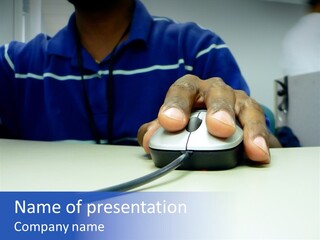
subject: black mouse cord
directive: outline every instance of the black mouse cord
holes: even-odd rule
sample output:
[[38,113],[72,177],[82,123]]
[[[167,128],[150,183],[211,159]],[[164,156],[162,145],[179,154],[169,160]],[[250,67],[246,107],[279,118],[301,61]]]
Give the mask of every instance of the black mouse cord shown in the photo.
[[173,170],[174,170],[180,166],[186,161],[189,159],[192,153],[191,151],[185,151],[177,158],[173,161],[167,165],[151,173],[146,175],[127,182],[98,190],[96,191],[101,192],[124,192],[138,187],[144,185],[157,179],[167,174]]

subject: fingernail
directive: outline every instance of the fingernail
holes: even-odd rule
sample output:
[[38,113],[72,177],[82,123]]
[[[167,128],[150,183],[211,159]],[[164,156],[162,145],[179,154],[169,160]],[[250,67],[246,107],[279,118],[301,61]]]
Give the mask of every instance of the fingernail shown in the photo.
[[266,142],[264,138],[260,136],[256,137],[253,141],[253,143],[257,146],[262,150],[269,156],[269,150],[267,146]]
[[165,115],[169,118],[181,121],[185,119],[185,116],[183,112],[176,108],[170,108],[166,110],[162,113]]
[[235,123],[232,117],[225,111],[219,111],[213,114],[213,118],[214,118],[219,121],[227,125],[234,127],[235,125]]

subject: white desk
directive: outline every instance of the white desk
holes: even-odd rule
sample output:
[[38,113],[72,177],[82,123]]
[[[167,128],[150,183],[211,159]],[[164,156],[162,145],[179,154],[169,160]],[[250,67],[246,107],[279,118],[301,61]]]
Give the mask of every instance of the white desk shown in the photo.
[[[150,191],[202,191],[231,193],[234,197],[233,206],[236,210],[234,214],[235,221],[240,222],[239,228],[236,236],[241,236],[246,239],[255,236],[265,239],[320,239],[320,147],[312,147],[308,148],[271,149],[272,163],[266,167],[257,167],[241,166],[225,171],[183,171],[177,170],[159,179],[140,188],[139,190]],[[136,178],[156,170],[151,160],[145,156],[142,148],[100,145],[91,145],[68,143],[52,143],[4,140],[0,140],[0,191],[41,191],[54,190],[63,191],[94,190],[103,188]]]

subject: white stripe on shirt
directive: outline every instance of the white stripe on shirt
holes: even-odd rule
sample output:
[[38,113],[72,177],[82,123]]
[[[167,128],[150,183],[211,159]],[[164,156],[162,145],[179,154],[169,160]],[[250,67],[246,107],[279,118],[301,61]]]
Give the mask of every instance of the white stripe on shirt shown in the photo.
[[207,48],[199,52],[196,56],[196,58],[198,58],[203,55],[209,52],[213,49],[217,49],[228,48],[226,44],[222,44],[218,45],[217,44],[213,44],[211,45]]
[[[182,64],[184,64],[184,60],[180,59],[177,64],[165,65],[155,65],[145,68],[138,69],[132,70],[114,70],[113,73],[115,75],[132,75],[150,72],[157,70],[168,70],[177,69]],[[31,73],[23,74],[15,73],[15,78],[25,79],[28,78],[33,78],[38,80],[42,80],[46,77],[49,77],[59,81],[70,80],[81,80],[81,76],[70,75],[62,76],[57,75],[52,73],[45,73],[42,75],[38,75]],[[85,80],[94,78],[100,75],[107,75],[109,74],[109,70],[102,70],[100,71],[99,71],[95,74],[89,75],[85,75],[84,78]],[[186,65],[185,70],[192,71],[194,67]]]
[[10,58],[8,54],[9,44],[5,44],[4,46],[5,50],[5,58],[7,62],[13,71],[15,71],[15,68],[13,63]]
[[[158,70],[170,70],[179,68],[179,66],[185,63],[184,59],[178,59],[178,63],[169,65],[154,65],[149,67],[132,70],[114,70],[113,73],[115,75],[132,75],[150,72]],[[81,80],[81,76],[75,75],[70,75],[60,76],[53,73],[44,73],[43,75],[39,75],[31,73],[22,74],[16,73],[15,78],[25,79],[28,78],[33,78],[39,80],[43,80],[46,76],[60,81],[71,80]],[[222,44],[218,45],[216,44],[212,44],[207,48],[199,52],[195,57],[198,58],[214,49],[218,49],[227,48],[227,44]],[[85,80],[91,79],[99,76],[100,75],[108,75],[110,70],[100,70],[96,74],[86,75],[84,77]],[[13,64],[7,53],[8,45],[6,45],[5,57],[8,63],[13,70],[15,69]],[[185,65],[185,69],[188,71],[192,71],[193,67],[189,65]]]

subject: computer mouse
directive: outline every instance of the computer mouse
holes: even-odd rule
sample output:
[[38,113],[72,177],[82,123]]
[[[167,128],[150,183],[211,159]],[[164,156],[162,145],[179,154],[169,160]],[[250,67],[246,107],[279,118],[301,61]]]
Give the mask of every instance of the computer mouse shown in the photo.
[[208,132],[205,119],[206,117],[206,110],[199,110],[192,113],[187,126],[184,130],[177,132],[169,132],[160,127],[150,139],[149,145],[151,157],[156,167],[162,168],[180,156],[183,152],[188,151],[192,152],[190,159],[184,162],[178,169],[185,170],[222,170],[234,168],[242,158],[243,154],[243,131],[237,124],[235,133],[228,138],[219,138],[215,137]]

